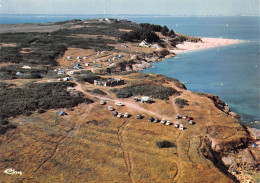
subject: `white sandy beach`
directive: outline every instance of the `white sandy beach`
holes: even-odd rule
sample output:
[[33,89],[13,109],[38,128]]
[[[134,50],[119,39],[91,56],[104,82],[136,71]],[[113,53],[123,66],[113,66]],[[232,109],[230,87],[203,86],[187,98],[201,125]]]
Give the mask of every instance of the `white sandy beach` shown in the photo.
[[176,47],[178,48],[175,50],[173,50],[176,54],[185,52],[189,51],[193,51],[205,49],[216,47],[225,46],[240,43],[241,41],[236,39],[232,39],[214,38],[202,38],[202,42],[196,42],[198,43],[190,42],[185,42],[182,44],[178,44]]

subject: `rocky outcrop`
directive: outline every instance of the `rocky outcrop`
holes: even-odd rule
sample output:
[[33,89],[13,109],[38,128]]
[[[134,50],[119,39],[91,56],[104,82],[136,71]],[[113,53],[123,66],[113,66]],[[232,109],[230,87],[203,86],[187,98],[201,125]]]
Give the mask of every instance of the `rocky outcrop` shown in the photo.
[[219,97],[215,95],[204,93],[197,93],[197,94],[207,97],[212,100],[217,108],[226,113],[230,116],[238,119],[239,117],[240,119],[240,116],[234,112],[230,111],[229,107],[227,106],[229,105],[219,99]]
[[239,138],[230,138],[226,140],[210,137],[209,136],[209,141],[210,139],[212,149],[217,152],[229,152],[233,150],[235,150],[246,147],[248,143],[249,139],[247,136],[242,136]]
[[244,164],[246,164],[248,166],[253,168],[257,166],[258,163],[257,162],[251,152],[247,147],[241,154],[242,154],[241,162]]

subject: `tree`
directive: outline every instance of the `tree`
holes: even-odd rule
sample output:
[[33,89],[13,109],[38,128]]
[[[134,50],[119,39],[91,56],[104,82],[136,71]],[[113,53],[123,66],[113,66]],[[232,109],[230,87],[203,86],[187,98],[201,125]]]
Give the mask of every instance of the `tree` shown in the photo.
[[163,26],[163,28],[161,30],[162,35],[166,36],[168,34],[169,30],[167,26]]
[[175,36],[175,32],[173,30],[170,30],[169,34],[168,32],[168,36],[173,36],[171,37]]
[[144,40],[145,40],[149,43],[151,43],[156,42],[160,39],[158,35],[153,32],[146,32],[142,34],[141,39]]

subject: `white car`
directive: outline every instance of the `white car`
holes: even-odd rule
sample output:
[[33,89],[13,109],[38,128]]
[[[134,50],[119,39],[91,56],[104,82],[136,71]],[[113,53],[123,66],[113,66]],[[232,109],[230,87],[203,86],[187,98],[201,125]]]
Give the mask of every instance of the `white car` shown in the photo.
[[169,120],[168,122],[167,120],[166,125],[171,125],[172,124]]
[[116,102],[115,105],[122,106],[124,106],[124,104],[120,102]]
[[108,106],[108,110],[111,111],[115,110],[114,109],[112,106]]
[[179,128],[179,123],[177,121],[174,125],[175,128]]
[[105,105],[107,103],[103,100],[101,100],[100,103],[101,105]]
[[163,124],[167,123],[166,122],[165,119],[162,119],[160,123]]
[[122,117],[122,114],[120,113],[118,113],[117,117],[120,118]]
[[125,118],[128,118],[129,116],[128,112],[127,111],[124,115]]

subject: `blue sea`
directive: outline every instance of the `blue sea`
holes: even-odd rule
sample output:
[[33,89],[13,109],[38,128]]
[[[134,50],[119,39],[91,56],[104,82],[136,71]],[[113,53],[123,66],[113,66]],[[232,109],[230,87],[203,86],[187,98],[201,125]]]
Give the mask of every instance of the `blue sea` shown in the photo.
[[249,126],[255,127],[260,129],[260,123],[250,123],[254,121],[260,121],[260,95],[259,91],[260,87],[260,66],[259,62],[260,42],[260,22],[259,17],[247,17],[243,16],[233,17],[185,17],[155,16],[149,15],[145,16],[115,15],[0,15],[0,24],[33,23],[43,23],[68,20],[71,19],[87,19],[107,17],[116,18],[125,18],[138,23],[144,23],[144,22],[156,24],[165,25],[177,32],[193,36],[219,38],[241,39],[243,42],[235,45],[213,48],[205,50],[182,53],[171,59],[167,59],[163,62],[153,64],[152,67],[142,72],[161,74],[178,79],[185,84],[188,89],[195,92],[204,92],[218,95],[220,99],[228,103],[231,110],[237,113],[241,116],[241,122]]

